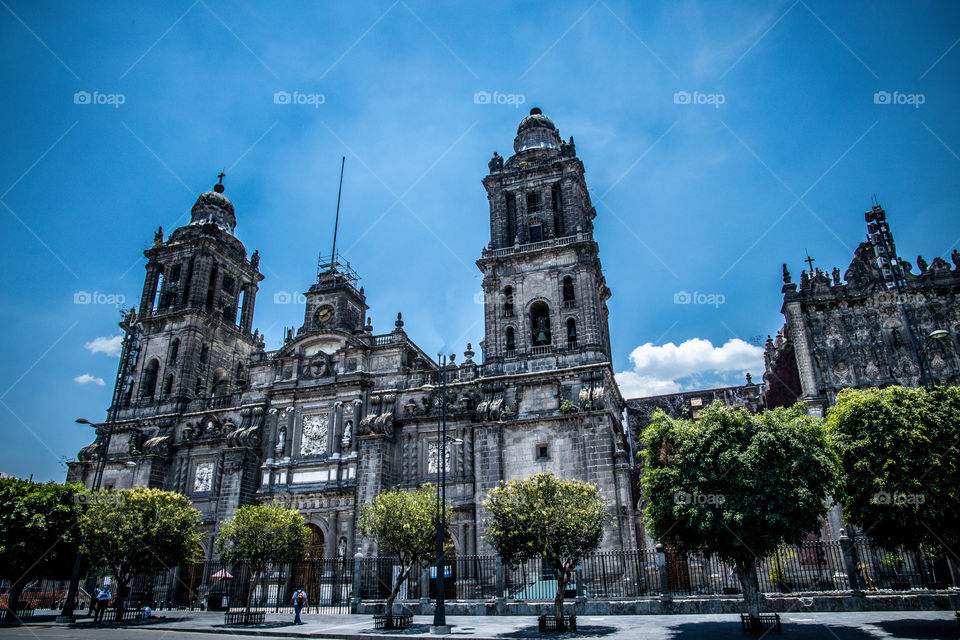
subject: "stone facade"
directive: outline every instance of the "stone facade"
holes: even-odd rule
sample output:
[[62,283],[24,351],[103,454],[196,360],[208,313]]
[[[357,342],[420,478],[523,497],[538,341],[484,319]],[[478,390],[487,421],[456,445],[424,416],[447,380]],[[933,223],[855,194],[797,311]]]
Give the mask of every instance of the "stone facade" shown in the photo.
[[[765,352],[767,396],[768,406],[784,406],[803,400],[812,415],[822,416],[842,388],[882,387],[892,385],[919,386],[922,361],[930,383],[953,385],[960,383],[960,253],[953,251],[954,269],[943,258],[934,258],[929,264],[918,255],[918,274],[908,262],[896,256],[896,249],[882,208],[877,206],[866,212],[869,239],[859,245],[841,281],[840,270],[802,272],[798,288],[784,264],[783,305],[784,325],[774,338],[768,337]],[[936,329],[950,332],[941,339],[928,339]]]
[[[216,528],[242,504],[274,502],[300,509],[313,529],[315,553],[328,557],[377,550],[355,533],[358,507],[390,487],[410,488],[438,480],[438,365],[408,338],[399,313],[392,332],[376,335],[366,318],[367,306],[355,272],[335,257],[321,261],[317,280],[308,290],[302,327],[288,331],[281,349],[266,352],[261,335],[251,331],[258,281],[258,252],[249,257],[234,233],[235,209],[220,186],[198,198],[190,223],[164,240],[161,230],[150,248],[141,309],[124,323],[129,348],[120,367],[114,431],[104,473],[105,487],[152,486],[185,493],[202,513],[205,555],[212,558]],[[484,182],[490,203],[491,239],[477,263],[484,275],[485,315],[484,364],[477,364],[469,344],[459,364],[453,355],[447,367],[447,431],[458,442],[447,449],[447,494],[454,508],[450,535],[459,554],[491,551],[483,537],[482,500],[499,481],[546,470],[598,484],[613,516],[603,544],[606,549],[637,547],[638,518],[632,497],[628,448],[621,421],[624,404],[613,378],[606,301],[609,297],[592,232],[593,210],[573,143],[562,141],[553,123],[536,109],[520,123],[512,158],[494,157]],[[97,441],[81,450],[67,477],[91,485],[105,425],[99,425]]]

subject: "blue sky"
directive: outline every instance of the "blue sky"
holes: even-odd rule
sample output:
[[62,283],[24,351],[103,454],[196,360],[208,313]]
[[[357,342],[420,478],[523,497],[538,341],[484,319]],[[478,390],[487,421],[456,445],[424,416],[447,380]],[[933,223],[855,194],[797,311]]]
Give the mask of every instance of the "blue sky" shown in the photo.
[[[902,256],[946,257],[960,245],[960,120],[956,119],[960,70],[960,12],[956,3],[708,2],[433,3],[407,0],[364,3],[258,2],[72,3],[2,0],[0,76],[4,98],[0,103],[0,304],[2,359],[0,370],[0,472],[62,480],[63,461],[93,438],[73,418],[104,419],[118,360],[99,346],[117,334],[118,300],[136,304],[144,275],[143,253],[159,224],[168,232],[186,221],[192,203],[225,170],[226,193],[236,205],[239,239],[263,256],[255,323],[276,349],[285,326],[301,325],[303,306],[275,302],[310,287],[319,252],[329,252],[341,154],[347,156],[339,245],[363,278],[375,331],[388,331],[401,310],[409,333],[428,353],[457,351],[481,340],[480,274],[473,263],[489,239],[487,199],[480,183],[493,150],[508,156],[519,120],[535,105],[552,118],[565,138],[574,135],[598,212],[595,233],[609,286],[614,362],[627,395],[740,382],[746,370],[763,375],[757,344],[781,326],[781,262],[798,277],[807,251],[826,269],[846,266],[865,231],[862,214],[874,194],[886,208]],[[273,95],[284,90],[302,104],[276,104]],[[497,92],[490,105],[474,102],[480,91]],[[675,304],[685,291],[704,304]]]

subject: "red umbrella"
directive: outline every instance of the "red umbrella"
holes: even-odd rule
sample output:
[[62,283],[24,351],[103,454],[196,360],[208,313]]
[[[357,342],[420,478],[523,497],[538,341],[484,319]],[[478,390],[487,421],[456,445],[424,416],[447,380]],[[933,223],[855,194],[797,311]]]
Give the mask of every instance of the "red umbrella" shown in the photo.
[[222,569],[211,576],[212,579],[227,580],[234,578],[226,569]]

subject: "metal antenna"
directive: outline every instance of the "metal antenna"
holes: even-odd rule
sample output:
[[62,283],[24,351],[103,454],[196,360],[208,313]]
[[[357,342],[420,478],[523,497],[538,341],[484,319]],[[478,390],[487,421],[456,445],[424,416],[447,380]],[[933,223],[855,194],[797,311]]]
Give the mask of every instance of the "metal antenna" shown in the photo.
[[338,198],[336,210],[335,224],[333,238],[333,246],[331,254],[331,269],[336,262],[336,241],[338,225],[340,203],[341,199],[343,174],[345,162],[345,156],[342,156],[341,172],[338,190]]

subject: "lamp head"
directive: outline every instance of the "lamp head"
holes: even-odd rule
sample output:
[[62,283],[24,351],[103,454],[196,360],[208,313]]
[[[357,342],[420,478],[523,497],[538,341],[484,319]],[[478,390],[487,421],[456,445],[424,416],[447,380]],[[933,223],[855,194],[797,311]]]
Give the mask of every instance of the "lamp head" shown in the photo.
[[76,423],[81,424],[90,425],[94,425],[90,421],[84,418],[79,418],[75,420]]
[[946,338],[950,336],[950,332],[946,330],[942,329],[938,329],[933,331],[928,335],[928,339],[941,339]]

